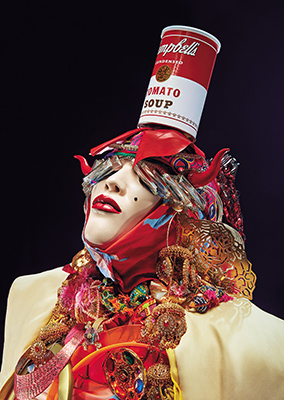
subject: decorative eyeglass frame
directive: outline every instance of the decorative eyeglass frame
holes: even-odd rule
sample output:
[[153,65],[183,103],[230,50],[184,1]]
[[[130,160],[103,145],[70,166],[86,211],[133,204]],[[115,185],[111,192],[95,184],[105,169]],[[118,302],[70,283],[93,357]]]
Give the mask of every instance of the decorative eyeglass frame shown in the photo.
[[[134,166],[134,170],[140,179],[142,184],[154,195],[157,195],[170,204],[173,209],[177,211],[185,211],[189,209],[194,212],[204,211],[206,206],[206,202],[204,194],[214,192],[218,207],[218,221],[222,220],[223,209],[221,200],[216,192],[211,187],[207,186],[195,188],[183,174],[171,175],[158,165],[149,161],[141,160]],[[123,167],[122,160],[134,163],[134,158],[130,156],[122,156],[115,155],[102,159],[95,160],[91,172],[83,178],[82,188],[86,196],[89,196],[94,185],[103,180]]]

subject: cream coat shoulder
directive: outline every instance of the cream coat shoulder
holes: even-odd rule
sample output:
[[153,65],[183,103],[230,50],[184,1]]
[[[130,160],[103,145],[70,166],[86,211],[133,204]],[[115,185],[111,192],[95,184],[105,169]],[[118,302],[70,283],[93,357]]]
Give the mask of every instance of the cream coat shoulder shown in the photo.
[[192,313],[187,313],[186,317],[187,325],[187,333],[183,336],[180,344],[175,351],[179,377],[184,400],[239,400],[243,399],[250,400],[284,400],[284,321],[261,310],[245,298],[224,303],[204,314]]
[[0,380],[0,388],[13,372],[16,364],[18,360],[27,348],[36,337],[40,328],[45,325],[49,318],[56,302],[57,298],[57,290],[61,285],[62,281],[66,279],[67,275],[61,268],[62,267],[36,274],[18,277],[13,283],[10,290],[8,299],[5,326],[3,355]]

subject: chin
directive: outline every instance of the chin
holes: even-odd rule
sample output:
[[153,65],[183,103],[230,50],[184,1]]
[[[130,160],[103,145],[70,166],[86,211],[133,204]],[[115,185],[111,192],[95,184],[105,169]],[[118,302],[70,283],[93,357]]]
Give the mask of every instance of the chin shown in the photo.
[[89,235],[86,233],[85,232],[85,237],[88,242],[92,245],[96,247],[106,247],[116,239],[116,237],[104,237],[103,235],[99,235],[99,237],[96,235]]

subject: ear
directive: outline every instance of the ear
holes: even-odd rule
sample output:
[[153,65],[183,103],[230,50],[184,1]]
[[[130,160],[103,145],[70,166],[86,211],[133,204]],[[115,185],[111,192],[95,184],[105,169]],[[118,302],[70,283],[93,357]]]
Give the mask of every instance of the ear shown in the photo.
[[83,209],[85,215],[86,217],[88,212],[89,206],[88,207],[89,203],[90,194],[85,200],[84,202]]

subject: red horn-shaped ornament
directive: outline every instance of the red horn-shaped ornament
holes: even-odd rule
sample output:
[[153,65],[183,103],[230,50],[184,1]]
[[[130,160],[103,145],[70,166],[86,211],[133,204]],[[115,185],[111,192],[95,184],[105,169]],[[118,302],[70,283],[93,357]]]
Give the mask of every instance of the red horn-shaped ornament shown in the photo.
[[79,160],[81,165],[81,169],[83,173],[85,176],[89,174],[90,173],[92,169],[89,165],[87,161],[84,157],[79,155],[76,155],[73,157]]
[[203,172],[193,171],[188,175],[188,179],[190,182],[195,188],[207,185],[209,183],[215,179],[219,171],[222,158],[225,153],[230,150],[229,148],[225,148],[225,149],[220,150],[215,156],[211,164],[207,170]]

